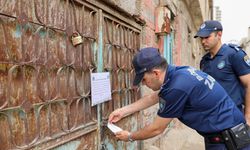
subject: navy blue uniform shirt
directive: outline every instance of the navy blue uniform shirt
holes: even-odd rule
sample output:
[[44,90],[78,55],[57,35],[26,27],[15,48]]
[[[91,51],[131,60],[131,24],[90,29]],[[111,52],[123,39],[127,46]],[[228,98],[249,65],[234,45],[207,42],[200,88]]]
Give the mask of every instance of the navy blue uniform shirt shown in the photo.
[[226,92],[215,80],[215,79],[203,72],[190,67],[176,67],[169,65],[165,78],[164,83],[161,88],[159,94],[160,99],[159,102],[160,108],[159,106],[158,114],[160,117],[167,118],[177,118],[183,123],[201,133],[210,133],[219,132],[225,129],[227,129],[239,124],[240,123],[246,123],[243,115],[231,99]]
[[210,75],[218,81],[227,92],[232,99],[233,99],[237,106],[241,107],[241,104],[244,104],[245,90],[239,79],[239,76],[245,75],[249,73],[250,73],[250,61],[248,57],[244,51],[234,46],[237,46],[235,45],[230,45],[224,44],[213,58],[210,57],[210,53],[208,53],[204,56],[203,57],[200,63],[200,69]]

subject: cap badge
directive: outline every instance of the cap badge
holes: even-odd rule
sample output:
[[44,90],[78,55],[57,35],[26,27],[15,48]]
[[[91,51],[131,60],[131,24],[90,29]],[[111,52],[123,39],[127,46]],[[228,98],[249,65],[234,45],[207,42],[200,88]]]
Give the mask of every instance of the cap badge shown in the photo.
[[225,61],[224,60],[220,62],[217,66],[218,69],[221,69],[225,67]]
[[205,28],[206,24],[204,23],[200,26],[200,30],[201,29]]

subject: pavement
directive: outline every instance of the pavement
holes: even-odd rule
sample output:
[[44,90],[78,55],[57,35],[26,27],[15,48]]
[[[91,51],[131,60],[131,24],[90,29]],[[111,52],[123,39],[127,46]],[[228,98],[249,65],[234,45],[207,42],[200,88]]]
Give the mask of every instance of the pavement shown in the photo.
[[146,140],[144,142],[143,150],[205,150],[204,144],[203,137],[199,135],[196,131],[190,128],[179,122],[176,122],[173,127],[170,127],[170,129],[168,129],[162,134],[154,138]]

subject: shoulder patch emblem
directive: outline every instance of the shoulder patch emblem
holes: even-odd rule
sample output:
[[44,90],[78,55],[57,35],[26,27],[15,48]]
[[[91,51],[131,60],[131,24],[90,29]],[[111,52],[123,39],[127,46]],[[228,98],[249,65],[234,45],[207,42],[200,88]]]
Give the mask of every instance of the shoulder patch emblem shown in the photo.
[[218,69],[221,69],[225,67],[225,61],[224,60],[220,62],[217,66]]
[[249,67],[250,65],[250,59],[246,54],[244,57],[244,60]]
[[164,110],[166,103],[166,101],[162,98],[160,96],[159,103],[159,111],[161,114]]

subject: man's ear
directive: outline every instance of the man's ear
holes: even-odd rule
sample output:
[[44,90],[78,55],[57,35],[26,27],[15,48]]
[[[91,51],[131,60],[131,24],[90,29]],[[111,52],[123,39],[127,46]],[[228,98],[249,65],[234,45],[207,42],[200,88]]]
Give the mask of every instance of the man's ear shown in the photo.
[[158,69],[154,69],[153,72],[158,78],[160,76],[160,72],[162,72]]
[[218,31],[217,34],[220,38],[222,35],[222,31]]

